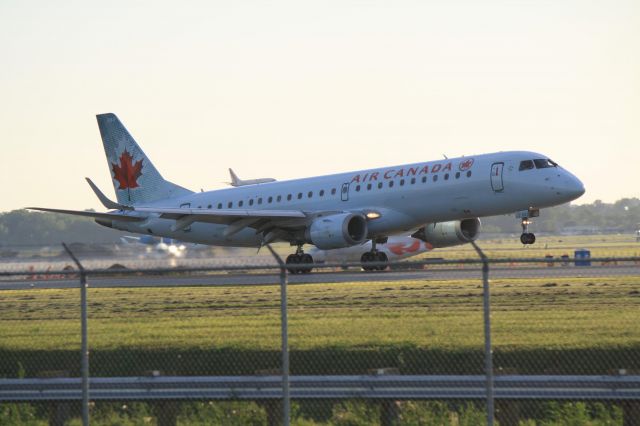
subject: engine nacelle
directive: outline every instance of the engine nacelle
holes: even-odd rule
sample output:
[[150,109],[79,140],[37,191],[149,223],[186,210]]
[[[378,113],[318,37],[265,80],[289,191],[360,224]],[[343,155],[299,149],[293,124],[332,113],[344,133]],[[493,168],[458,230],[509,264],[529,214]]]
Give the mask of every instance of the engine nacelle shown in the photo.
[[321,217],[314,220],[306,231],[306,240],[320,249],[332,249],[348,247],[363,243],[367,235],[367,222],[364,216],[351,213],[344,213]]
[[417,238],[430,244],[435,248],[444,248],[468,243],[475,240],[479,234],[481,226],[481,221],[477,218],[476,218],[429,224],[421,228],[411,236]]

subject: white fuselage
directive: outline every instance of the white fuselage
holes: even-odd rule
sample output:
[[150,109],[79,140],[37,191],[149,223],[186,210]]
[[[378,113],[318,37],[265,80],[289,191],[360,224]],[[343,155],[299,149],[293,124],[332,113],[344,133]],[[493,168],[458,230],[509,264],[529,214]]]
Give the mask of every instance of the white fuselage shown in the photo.
[[[568,171],[558,166],[520,170],[519,166],[523,160],[544,159],[548,157],[536,153],[520,151],[511,151],[373,169],[323,176],[202,192],[151,203],[147,206],[200,209],[254,209],[376,213],[380,216],[368,222],[368,238],[406,233],[428,223],[504,214],[534,208],[548,207],[574,200],[585,192],[582,183]],[[185,229],[172,232],[171,227],[176,221],[153,215],[143,222],[113,222],[113,227],[132,232],[169,237],[184,241],[223,246],[259,246],[262,239],[255,229],[247,227],[230,236],[224,234],[228,225],[198,222]]]

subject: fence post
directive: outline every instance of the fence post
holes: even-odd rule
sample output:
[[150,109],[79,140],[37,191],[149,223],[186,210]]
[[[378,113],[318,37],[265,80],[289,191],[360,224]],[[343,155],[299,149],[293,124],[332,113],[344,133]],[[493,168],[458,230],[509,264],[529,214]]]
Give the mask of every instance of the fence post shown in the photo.
[[481,259],[482,263],[483,297],[484,327],[485,343],[484,347],[485,361],[486,389],[487,426],[493,426],[494,422],[494,384],[492,357],[491,326],[490,298],[489,277],[489,263],[486,256],[473,240],[471,243]]
[[289,426],[290,422],[290,402],[289,369],[288,325],[287,294],[287,278],[288,280],[286,265],[277,253],[273,249],[268,243],[267,247],[278,263],[280,268],[281,326],[281,335],[282,377],[283,399],[282,403],[283,411],[283,426]]
[[80,274],[81,311],[81,361],[82,391],[82,420],[83,426],[89,426],[89,362],[88,339],[87,288],[88,286],[86,276],[86,270],[64,242],[63,246],[65,250],[77,266]]

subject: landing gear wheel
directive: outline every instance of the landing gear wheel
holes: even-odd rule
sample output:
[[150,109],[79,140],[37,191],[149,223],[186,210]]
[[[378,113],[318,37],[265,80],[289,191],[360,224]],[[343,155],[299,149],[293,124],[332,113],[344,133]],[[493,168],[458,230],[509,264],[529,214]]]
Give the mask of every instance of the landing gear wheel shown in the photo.
[[527,245],[534,244],[536,239],[535,235],[532,233],[523,233],[520,238],[522,244]]
[[291,265],[291,267],[287,267],[288,272],[292,274],[297,274],[310,273],[313,268],[313,259],[311,255],[303,253],[299,253],[291,254],[286,258],[286,265]]
[[293,274],[297,274],[300,270],[297,266],[300,262],[300,256],[297,254],[291,254],[287,257],[286,261],[286,265],[292,265],[292,267],[288,267],[287,269],[289,273]]
[[300,269],[300,273],[302,273],[306,274],[311,272],[313,268],[313,259],[311,255],[305,253],[305,254],[300,255],[300,261],[299,263],[305,267]]
[[[383,252],[377,252],[365,252],[361,257],[361,262],[363,270],[368,271],[377,271],[375,270],[384,271],[387,267],[386,262],[388,262],[388,256]],[[381,263],[384,262],[384,265],[368,265],[371,263]]]
[[382,263],[376,267],[379,271],[383,271],[387,269],[388,265],[387,266],[388,258],[385,252],[377,252],[376,255],[376,261],[380,263]]
[[362,269],[366,271],[369,271],[374,270],[374,267],[368,265],[375,260],[375,255],[371,252],[364,252],[361,257],[361,261]]

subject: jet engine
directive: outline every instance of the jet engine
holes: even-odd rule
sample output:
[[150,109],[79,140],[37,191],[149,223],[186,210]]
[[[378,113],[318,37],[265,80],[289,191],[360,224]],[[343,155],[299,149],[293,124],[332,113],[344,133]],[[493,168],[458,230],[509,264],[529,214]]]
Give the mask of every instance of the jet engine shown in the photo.
[[441,222],[429,224],[415,232],[412,237],[422,240],[430,244],[435,248],[444,248],[468,243],[476,239],[480,231],[481,225],[479,218],[466,219],[446,222]]
[[351,213],[343,213],[323,217],[319,217],[313,221],[306,231],[306,240],[322,250],[330,249],[343,248],[363,243],[367,235],[367,222],[364,216]]

